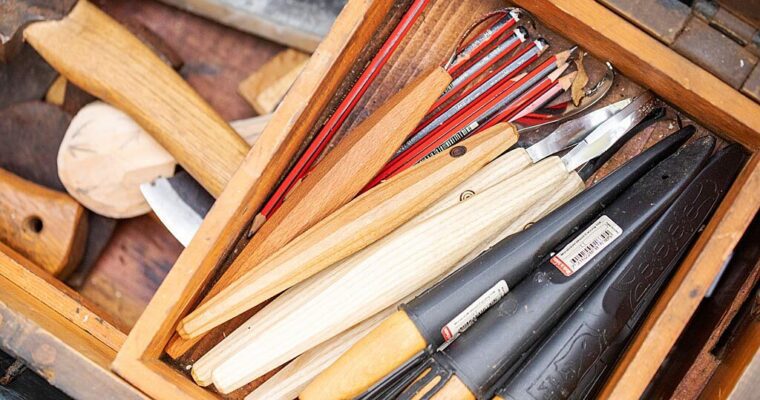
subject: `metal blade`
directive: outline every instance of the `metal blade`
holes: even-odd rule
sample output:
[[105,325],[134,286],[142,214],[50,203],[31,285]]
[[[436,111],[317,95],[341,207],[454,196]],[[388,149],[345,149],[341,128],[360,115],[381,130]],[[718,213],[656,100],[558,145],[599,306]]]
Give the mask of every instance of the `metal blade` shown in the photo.
[[631,103],[633,99],[625,99],[594,111],[579,118],[568,121],[562,124],[549,135],[526,150],[531,159],[535,163],[548,156],[554,154],[571,146],[579,142],[590,132],[615,114],[623,109]]
[[650,92],[645,92],[634,99],[627,107],[610,118],[599,126],[562,158],[563,161],[568,170],[573,170],[588,161],[602,154],[629,130],[643,120],[655,106],[655,101]]
[[205,216],[213,204],[214,198],[207,192],[188,174],[184,172],[179,172],[172,178],[161,178],[149,183],[141,184],[140,189],[147,202],[161,221],[175,238],[186,247],[197,231]]

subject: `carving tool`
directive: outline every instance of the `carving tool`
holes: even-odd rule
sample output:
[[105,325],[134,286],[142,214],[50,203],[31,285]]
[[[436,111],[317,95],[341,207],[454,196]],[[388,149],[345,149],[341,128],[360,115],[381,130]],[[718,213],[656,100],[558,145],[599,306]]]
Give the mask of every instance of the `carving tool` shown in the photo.
[[627,253],[616,263],[602,280],[573,309],[511,378],[497,392],[498,399],[545,398],[592,398],[591,390],[597,382],[604,382],[611,369],[639,322],[646,316],[646,312],[725,194],[747,158],[739,146],[731,145],[718,152],[665,213]]
[[[392,231],[419,213],[514,144],[517,134],[505,126],[483,133],[483,139],[467,141],[441,156],[419,164],[352,201],[297,237],[259,264],[243,267],[249,271],[183,319],[181,326],[186,333],[203,332],[218,325],[233,316],[233,310],[247,310],[265,301],[284,290],[364,248]],[[495,165],[476,174],[486,178],[467,183],[467,189],[459,189],[447,195],[423,214],[429,215],[459,202],[461,191],[479,192],[516,173],[531,163],[529,158],[511,154],[491,163]],[[625,100],[579,119],[590,121],[587,125],[577,121],[560,127],[554,133],[539,145],[544,153],[539,155],[534,148],[516,154],[534,154],[533,160],[539,160],[578,142],[592,129],[601,123],[599,116],[615,112],[630,102]],[[244,298],[239,295],[243,292],[250,294]]]
[[[235,316],[234,310],[244,311],[253,307],[339,261],[355,253],[395,230],[517,142],[517,134],[512,126],[504,124],[484,133],[482,138],[466,142],[449,152],[420,165],[360,196],[322,220],[257,265],[236,266],[246,260],[239,256],[230,267],[248,271],[228,286],[184,318],[180,325],[183,335],[197,336]],[[243,299],[239,295],[243,292],[250,294]]]
[[247,145],[176,72],[126,29],[86,0],[59,0],[47,3],[42,9],[35,1],[11,0],[2,5],[14,11],[9,14],[14,18],[4,18],[0,31],[6,58],[22,36],[44,59],[72,83],[126,112],[142,126],[214,197],[220,194],[226,183],[240,164],[248,151]]
[[641,236],[665,211],[696,176],[713,149],[714,138],[705,137],[681,149],[672,156],[660,163],[623,193],[580,231],[568,239],[549,260],[540,262],[536,270],[481,316],[477,322],[419,366],[425,376],[419,377],[417,372],[396,378],[399,384],[411,382],[396,398],[403,399],[448,395],[452,399],[464,399],[487,398],[497,381],[520,361],[521,357],[539,340],[608,267],[638,240]]
[[[548,48],[549,44],[542,39],[537,39],[507,62],[499,69],[493,72],[481,83],[463,93],[455,103],[450,106],[440,110],[432,115],[426,117],[413,134],[396,153],[395,157],[400,155],[439,126],[480,98],[484,98],[510,81],[514,76],[536,59]],[[430,108],[437,109],[443,103],[440,99]]]
[[[303,393],[310,399],[325,398],[331,392],[343,397],[353,397],[365,391],[387,374],[407,363],[413,363],[426,348],[433,349],[445,341],[440,330],[503,279],[509,286],[518,282],[530,269],[534,262],[539,260],[565,236],[594,215],[604,205],[671,152],[691,135],[691,131],[671,137],[634,159],[598,184],[573,199],[565,205],[534,224],[524,232],[500,243],[484,254],[408,304],[364,338],[315,380]],[[622,136],[629,130],[634,133],[642,128],[630,129],[648,114],[648,94],[644,94],[627,107],[602,124],[580,144],[563,158],[569,162],[569,166],[579,165],[576,157],[585,151],[598,155],[605,159],[615,152],[617,146],[603,145],[609,139]],[[564,147],[551,136],[527,150],[517,149],[510,152],[526,158],[546,153],[549,148]],[[521,272],[514,274],[503,261],[511,259]],[[463,184],[453,195],[471,195],[467,187]],[[585,170],[582,175],[572,174],[578,178],[591,176],[591,171]],[[391,347],[397,350],[389,354],[383,350]],[[481,173],[470,179],[489,176]],[[492,170],[500,168],[497,163]],[[471,282],[465,286],[460,282]],[[435,209],[429,215],[436,215]]]
[[[481,130],[481,126],[493,125],[491,122],[497,119],[510,120],[507,116],[515,114],[528,105],[531,101],[555,86],[569,86],[577,74],[575,72],[559,77],[566,70],[564,65],[529,89],[513,101],[502,106],[504,99],[493,105],[501,97],[493,99],[487,105],[471,114],[465,114],[443,125],[441,137],[446,137],[452,132],[456,132],[421,159],[424,160],[449,148],[465,138]],[[501,107],[501,110],[496,116],[489,116],[492,110],[487,107]]]
[[[439,117],[429,124],[433,127],[429,132],[421,131],[405,143],[406,149],[396,155],[370,183],[366,188],[370,188],[382,181],[389,178],[419,161],[460,130],[473,130],[477,128],[479,121],[483,123],[495,113],[527,91],[534,85],[540,82],[544,85],[547,80],[556,80],[560,74],[551,75],[556,71],[567,67],[567,63],[560,63],[561,60],[566,59],[571,55],[570,51],[566,51],[547,60],[513,85],[500,84],[494,93],[480,97],[472,104],[468,103],[449,117]],[[470,123],[459,129],[454,129],[457,126],[468,122]],[[455,105],[452,109],[456,109],[460,106]]]
[[[417,124],[427,110],[450,81],[450,76],[442,68],[438,67],[422,75],[393,96],[389,100],[346,136],[289,195],[281,207],[258,231],[237,257],[234,264],[229,267],[204,298],[204,302],[241,277],[251,266],[255,265],[285,245],[298,235],[354,198],[366,184],[390,158],[394,151]],[[190,338],[181,323],[177,331],[185,338]],[[199,333],[194,328],[195,338]]]
[[503,15],[496,20],[463,46],[456,53],[448,64],[446,70],[454,77],[458,77],[461,68],[475,57],[479,55],[483,50],[495,41],[504,33],[515,25],[521,19],[521,15],[524,11],[520,9],[513,8],[496,11],[491,15],[485,16],[485,20],[489,19],[497,15]]
[[0,240],[37,265],[54,275],[63,278],[77,266],[84,252],[87,235],[87,222],[84,208],[67,194],[55,191],[25,180],[5,170],[0,169]]
[[256,231],[272,214],[282,203],[285,197],[308,172],[329,143],[370,85],[378,75],[382,68],[427,6],[430,0],[415,0],[411,5],[396,27],[346,96],[339,105],[280,184],[255,218],[252,231]]
[[[212,382],[222,391],[231,390],[353,325],[404,297],[449,269],[481,242],[491,237],[518,217],[544,194],[552,191],[569,176],[565,165],[558,157],[550,157],[537,164],[467,200],[421,221],[413,220],[339,264],[295,286],[270,303],[195,364],[194,376],[201,384],[209,381],[200,372],[212,370]],[[604,152],[614,141],[609,134],[593,142],[594,150],[588,149],[576,161],[588,156],[592,158]],[[332,310],[317,315],[312,307]],[[246,366],[239,364],[245,358]]]

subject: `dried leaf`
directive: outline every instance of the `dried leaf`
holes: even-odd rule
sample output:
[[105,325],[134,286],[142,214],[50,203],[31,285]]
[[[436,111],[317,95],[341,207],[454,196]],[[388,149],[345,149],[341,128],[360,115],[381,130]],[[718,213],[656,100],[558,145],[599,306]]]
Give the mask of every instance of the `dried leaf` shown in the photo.
[[585,93],[584,89],[587,84],[589,79],[587,74],[583,63],[584,53],[580,51],[580,56],[575,62],[577,70],[577,74],[572,84],[571,89],[571,95],[574,106],[578,106],[581,100],[585,97]]

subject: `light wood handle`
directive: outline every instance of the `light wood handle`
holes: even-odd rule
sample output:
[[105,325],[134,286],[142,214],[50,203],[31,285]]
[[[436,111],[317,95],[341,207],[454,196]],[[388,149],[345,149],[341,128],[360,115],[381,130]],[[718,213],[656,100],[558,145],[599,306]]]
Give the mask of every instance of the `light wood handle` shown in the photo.
[[396,302],[447,271],[470,252],[475,245],[491,237],[509,224],[544,195],[554,190],[567,175],[564,165],[557,157],[551,157],[500,183],[467,201],[451,207],[419,223],[408,223],[353,256],[291,288],[272,301],[204,356],[217,364],[212,373],[213,382],[219,390],[226,393],[239,387]]
[[[475,396],[459,378],[454,374],[447,383],[436,393],[429,399],[433,400],[475,400]],[[436,382],[431,382],[430,387],[424,388],[416,395],[411,399],[416,400],[421,399]]]
[[[352,200],[382,167],[423,117],[428,108],[446,87],[452,78],[441,68],[436,68],[417,79],[392,97],[343,139],[291,192],[282,205],[264,224],[202,301],[201,305],[241,277],[253,267],[274,253],[300,234],[340,207]],[[195,320],[204,311],[190,313],[178,326],[177,332],[185,339],[198,337],[223,322],[247,310],[238,308],[232,309],[215,319]]]
[[[380,379],[406,362],[408,358],[399,358],[391,361],[384,354],[388,348],[396,348],[395,344],[390,346],[386,338],[395,337],[402,334],[416,337],[420,335],[410,320],[409,325],[401,324],[382,323],[378,328],[384,327],[385,332],[372,332],[366,336],[308,385],[304,393],[310,396],[308,400],[321,398],[330,393],[334,393],[340,398],[351,398],[360,394]],[[524,212],[507,227],[491,238],[482,242],[454,267],[448,272],[452,272],[471,261],[481,253],[515,232],[523,230],[529,223],[534,222],[558,207],[583,190],[584,184],[577,174],[571,173],[556,189],[547,194]],[[477,177],[473,175],[466,183]],[[421,350],[427,344],[423,344],[417,351]],[[401,343],[406,341],[393,339]],[[398,328],[397,332],[391,331]]]
[[453,205],[466,200],[511,177],[533,164],[531,158],[523,148],[517,148],[499,157],[488,164],[469,178],[441,198],[431,206],[426,209],[415,218],[415,220],[423,220]]
[[76,267],[83,255],[87,229],[86,220],[83,207],[66,194],[51,190],[23,179],[0,168],[0,240],[28,259],[54,275],[64,277]]
[[[397,311],[360,340],[310,383],[298,397],[303,400],[325,400],[337,398],[353,398],[365,391],[372,385],[426,347],[427,343],[404,311]],[[344,375],[344,371],[353,371],[349,376]]]
[[[465,141],[451,149],[415,166],[350,202],[293,240],[284,247],[258,265],[250,266],[249,271],[194,311],[183,320],[183,329],[186,334],[199,327],[216,325],[222,322],[218,316],[229,316],[228,310],[235,309],[252,308],[335,263],[353,254],[386,235],[410,219],[514,144],[517,139],[516,129],[507,124],[500,124]],[[449,205],[457,203],[451,200]]]
[[61,20],[32,23],[24,32],[25,38],[45,60],[69,80],[86,91],[125,111],[144,128],[213,196],[218,196],[247,154],[248,146],[208,104],[175,72],[129,31],[90,3],[82,0]]

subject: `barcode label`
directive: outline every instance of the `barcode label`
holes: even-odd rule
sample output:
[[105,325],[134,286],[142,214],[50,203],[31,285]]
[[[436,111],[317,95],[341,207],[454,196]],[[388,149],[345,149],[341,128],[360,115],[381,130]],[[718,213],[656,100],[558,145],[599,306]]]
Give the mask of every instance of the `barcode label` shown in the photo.
[[554,265],[566,276],[570,276],[588,263],[591,259],[605,248],[622,234],[622,229],[613,221],[605,215],[603,215],[571,242],[553,257],[549,261]]
[[501,280],[482,295],[441,329],[441,333],[445,341],[449,341],[455,338],[472,325],[482,313],[499,301],[509,290],[506,281]]

